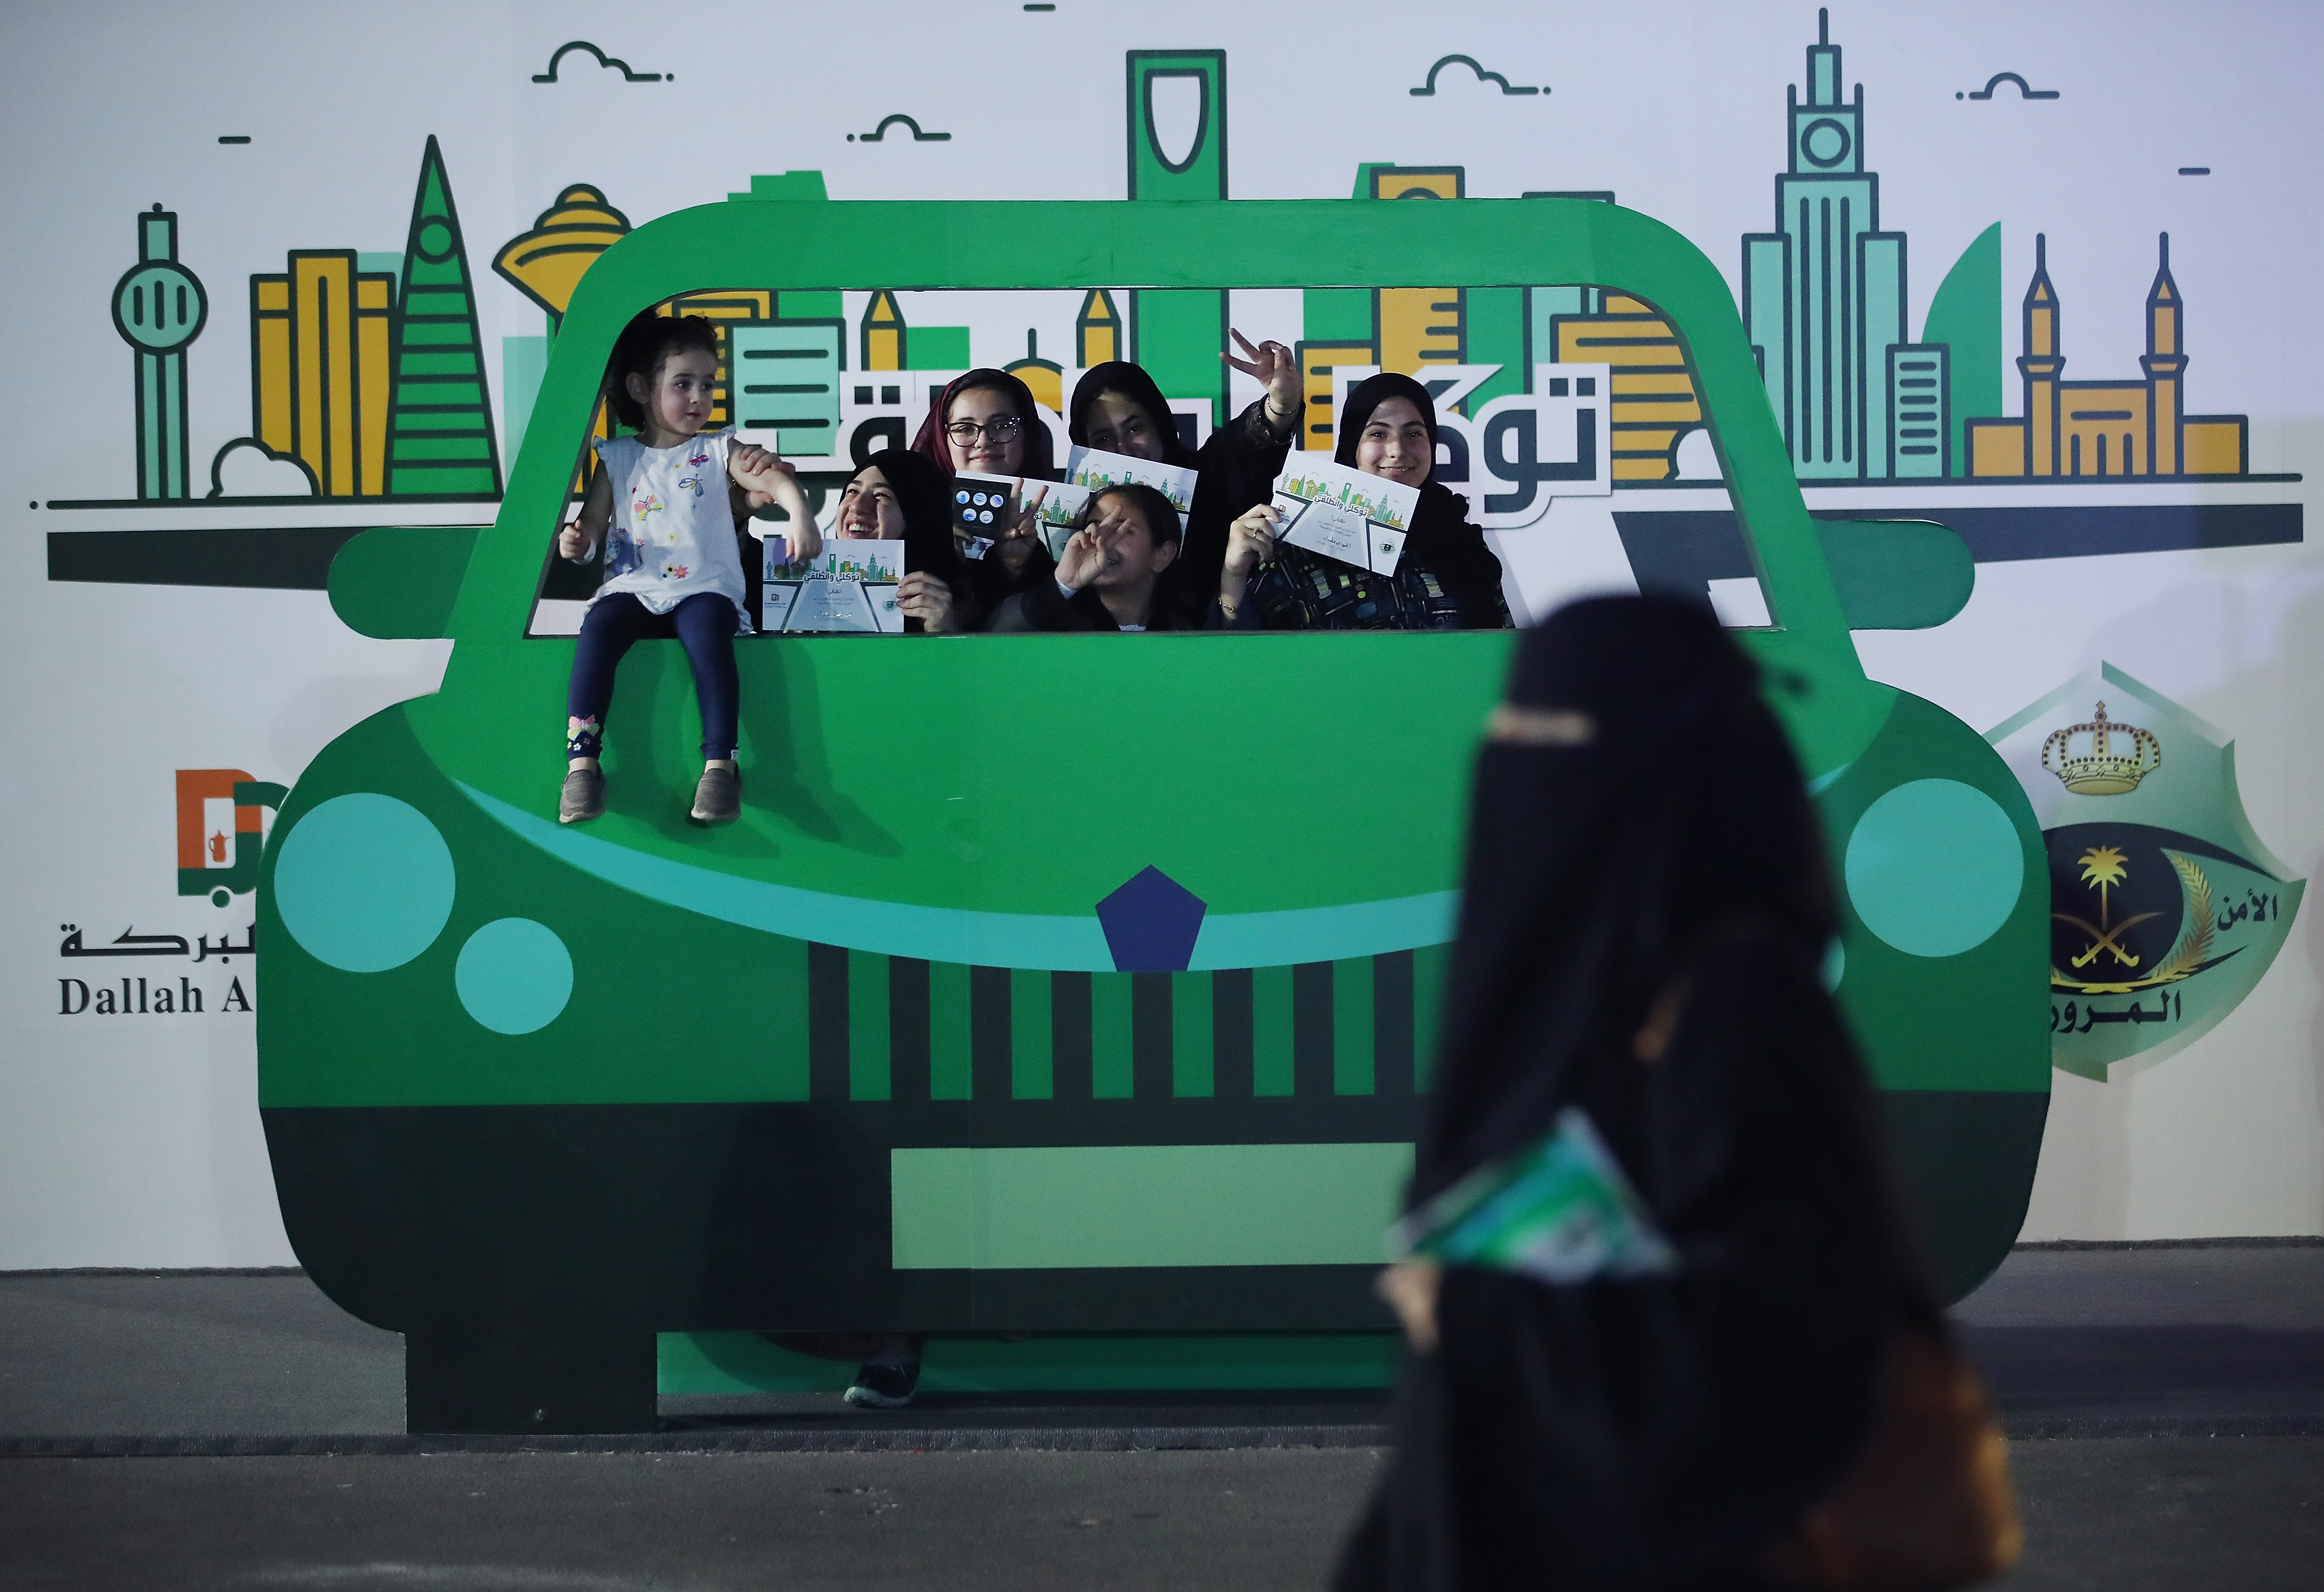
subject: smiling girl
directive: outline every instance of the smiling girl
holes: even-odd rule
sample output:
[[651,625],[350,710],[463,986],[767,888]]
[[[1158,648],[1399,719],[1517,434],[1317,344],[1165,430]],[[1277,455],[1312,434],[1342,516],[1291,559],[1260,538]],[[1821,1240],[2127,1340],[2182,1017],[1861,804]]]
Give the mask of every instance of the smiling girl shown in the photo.
[[833,529],[836,538],[899,540],[904,542],[904,572],[896,592],[907,632],[953,633],[973,628],[977,616],[970,596],[970,575],[950,529],[948,475],[922,456],[900,447],[876,452],[842,490]]
[[1232,524],[1216,594],[1220,620],[1234,629],[1402,629],[1506,628],[1510,621],[1501,585],[1501,566],[1479,528],[1467,521],[1464,500],[1433,477],[1437,427],[1433,400],[1425,387],[1409,376],[1382,372],[1351,388],[1341,418],[1334,456],[1339,464],[1420,490],[1420,495],[1395,575],[1384,577],[1277,540],[1284,519],[1270,502],[1259,503]]
[[1038,511],[1047,496],[1044,485],[1028,500],[1024,490],[1028,482],[1046,483],[1056,478],[1051,436],[1030,391],[1019,378],[994,368],[980,367],[954,379],[936,396],[911,448],[952,474],[964,472],[1011,479],[1018,483],[1016,517],[999,528],[995,547],[971,564],[975,605],[987,614],[1028,583],[1046,576],[1053,565],[1042,538]]

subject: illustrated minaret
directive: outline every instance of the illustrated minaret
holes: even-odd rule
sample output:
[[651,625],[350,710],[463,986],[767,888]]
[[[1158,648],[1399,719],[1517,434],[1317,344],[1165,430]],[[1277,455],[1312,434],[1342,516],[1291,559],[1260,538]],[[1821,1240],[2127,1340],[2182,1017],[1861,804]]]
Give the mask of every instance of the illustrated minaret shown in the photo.
[[1076,320],[1077,363],[1084,370],[1122,358],[1122,326],[1120,315],[1109,292],[1102,288],[1089,289]]
[[892,292],[883,290],[873,292],[860,322],[860,368],[866,371],[893,371],[906,368],[907,327]]
[[2183,469],[2181,435],[2184,416],[2183,372],[2185,368],[2183,305],[2170,270],[2168,233],[2159,236],[2159,267],[2147,302],[2147,351],[2141,363],[2151,387],[2149,455],[2153,474],[2180,474]]
[[1745,235],[1743,308],[1747,330],[1758,349],[1768,394],[1783,425],[1795,472],[1803,480],[1887,474],[1892,451],[1888,349],[1905,343],[1905,235],[1879,232],[1877,175],[1864,169],[1862,87],[1858,84],[1852,102],[1841,99],[1841,51],[1829,42],[1828,12],[1819,11],[1819,42],[1807,50],[1805,99],[1796,85],[1787,87],[1789,170],[1776,178],[1776,232]]
[[473,281],[438,141],[431,133],[425,148],[404,257],[388,446],[387,492],[392,496],[497,498],[502,483],[474,300]]
[[113,317],[116,331],[134,350],[138,497],[145,502],[189,498],[186,349],[207,323],[207,296],[200,282],[177,258],[177,215],[156,205],[138,216],[140,260],[120,281],[114,295]]
[[2024,301],[2023,345],[2025,351],[2017,363],[2024,382],[2024,411],[2027,421],[2030,474],[2042,477],[2057,475],[2059,464],[2058,383],[2065,362],[2060,349],[2060,308],[2054,288],[2046,270],[2046,235],[2036,235],[2036,269]]

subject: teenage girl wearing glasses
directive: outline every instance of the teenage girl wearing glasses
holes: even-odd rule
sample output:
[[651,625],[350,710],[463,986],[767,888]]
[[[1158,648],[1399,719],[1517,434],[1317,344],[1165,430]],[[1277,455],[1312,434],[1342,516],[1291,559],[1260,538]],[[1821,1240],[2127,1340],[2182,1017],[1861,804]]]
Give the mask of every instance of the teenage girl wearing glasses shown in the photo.
[[1054,564],[1040,536],[1038,511],[1047,488],[1036,485],[1028,496],[1025,483],[1049,482],[1056,477],[1051,437],[1028,389],[1015,376],[990,367],[972,370],[949,383],[931,404],[930,411],[913,443],[913,448],[950,473],[969,472],[1019,481],[1017,517],[999,529],[993,548],[970,565],[976,610],[987,614],[1031,581],[1048,579]]

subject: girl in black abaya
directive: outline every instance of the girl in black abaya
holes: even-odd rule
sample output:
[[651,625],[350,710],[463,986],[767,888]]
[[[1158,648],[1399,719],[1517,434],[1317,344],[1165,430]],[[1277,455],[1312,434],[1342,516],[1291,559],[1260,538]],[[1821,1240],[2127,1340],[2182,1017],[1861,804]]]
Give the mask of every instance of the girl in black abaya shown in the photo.
[[1501,567],[1458,494],[1433,478],[1438,427],[1433,400],[1423,384],[1406,375],[1381,372],[1350,389],[1339,422],[1335,462],[1418,489],[1419,498],[1395,575],[1383,577],[1276,539],[1283,517],[1265,497],[1232,521],[1216,576],[1219,622],[1236,629],[1443,629],[1506,628],[1510,619],[1501,587]]
[[1833,1487],[1874,1429],[1887,1352],[1900,1328],[1941,1333],[1939,1306],[1893,1186],[1864,1069],[1817,970],[1836,929],[1822,843],[1788,743],[1758,694],[1757,671],[1706,611],[1669,599],[1582,602],[1525,637],[1478,764],[1459,935],[1445,996],[1437,1081],[1409,1198],[1415,1209],[1539,1144],[1578,1108],[1618,1163],[1668,1258],[1658,1269],[1552,1283],[1484,1265],[1406,1261],[1382,1279],[1410,1339],[1391,1470],[1341,1563],[1341,1588],[1653,1588],[1683,1592],[1761,1586],[1759,1559]]

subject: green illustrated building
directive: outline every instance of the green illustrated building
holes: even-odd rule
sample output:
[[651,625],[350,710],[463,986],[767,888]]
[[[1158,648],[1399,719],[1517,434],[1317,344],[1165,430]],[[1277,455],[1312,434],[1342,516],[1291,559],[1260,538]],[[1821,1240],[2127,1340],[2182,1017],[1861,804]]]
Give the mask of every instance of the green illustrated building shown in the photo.
[[503,488],[470,272],[456,209],[438,141],[432,133],[427,142],[403,261],[389,423],[386,490],[390,496],[496,498]]
[[189,495],[187,389],[185,350],[202,330],[207,319],[207,297],[201,282],[177,258],[177,216],[157,205],[139,216],[140,262],[123,276],[115,291],[113,311],[115,330],[134,349],[138,499],[146,501],[183,500]]
[[[1227,198],[1227,138],[1226,61],[1223,51],[1132,51],[1127,54],[1128,198],[1222,200]],[[1228,345],[1227,294],[1222,288],[1178,290],[1138,289],[1130,291],[1131,352],[1126,356],[1144,365],[1167,398],[1209,400],[1214,426],[1228,419],[1226,371],[1218,354]],[[1189,92],[1199,95],[1194,134],[1186,149],[1174,159],[1156,122],[1156,97]]]

